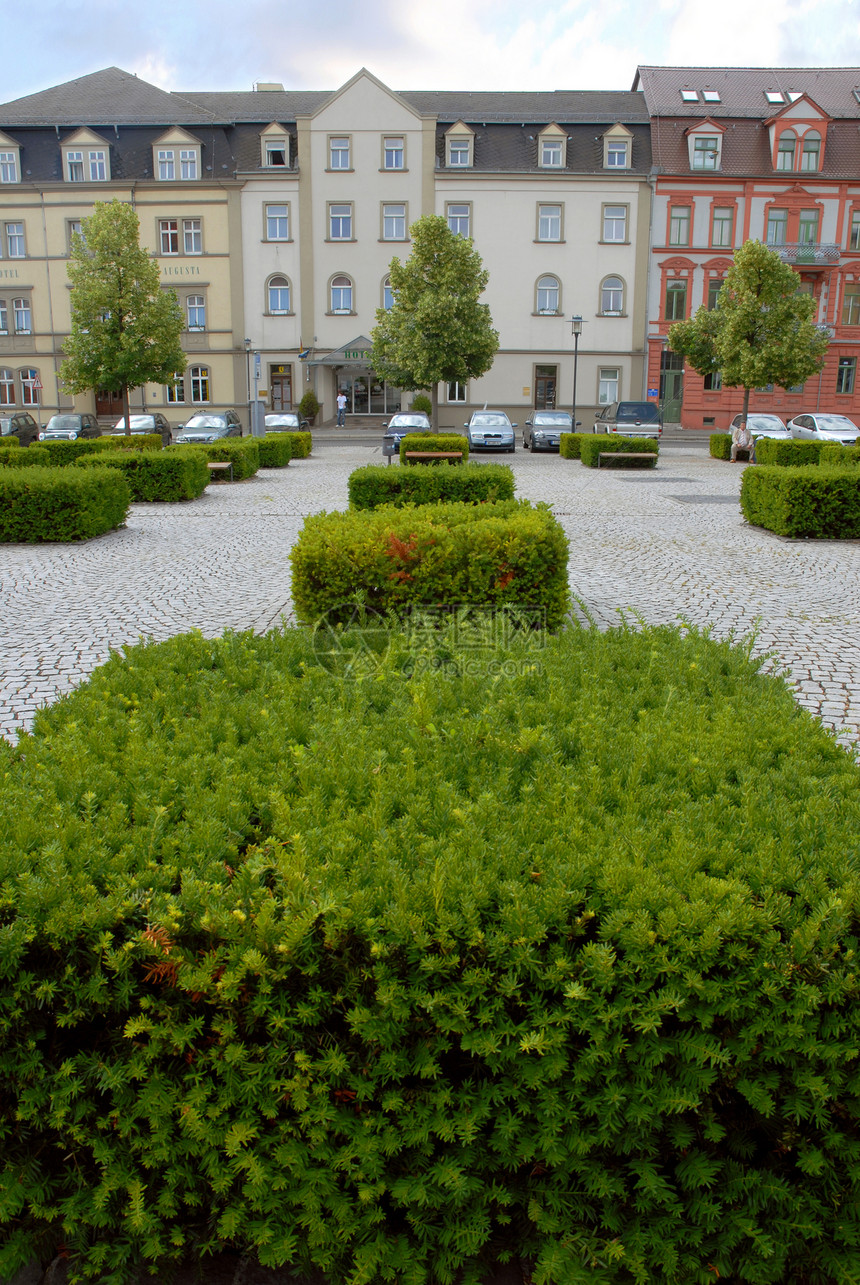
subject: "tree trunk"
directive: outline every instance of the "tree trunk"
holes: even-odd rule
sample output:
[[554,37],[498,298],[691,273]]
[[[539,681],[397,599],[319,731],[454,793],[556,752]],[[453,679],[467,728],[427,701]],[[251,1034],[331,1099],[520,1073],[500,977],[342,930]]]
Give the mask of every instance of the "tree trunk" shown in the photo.
[[744,387],[744,395],[742,413],[742,425],[745,427],[747,423],[749,399],[750,399],[750,387]]
[[431,416],[431,427],[434,432],[438,432],[439,384],[434,381],[431,387],[431,401],[432,405]]
[[129,412],[129,399],[128,386],[123,384],[122,391],[123,410],[124,422],[124,432],[126,436],[131,436]]

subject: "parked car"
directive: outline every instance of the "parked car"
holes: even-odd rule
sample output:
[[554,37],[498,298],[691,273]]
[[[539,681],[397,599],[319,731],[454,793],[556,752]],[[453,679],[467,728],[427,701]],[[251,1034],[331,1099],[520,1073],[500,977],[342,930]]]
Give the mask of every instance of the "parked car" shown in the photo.
[[45,427],[39,434],[39,440],[75,440],[80,437],[87,439],[97,438],[101,436],[101,430],[95,415],[84,413],[62,413],[53,416],[49,419]]
[[[131,434],[151,434],[160,433],[164,447],[170,445],[172,438],[171,426],[163,414],[156,412],[129,415],[129,421]],[[125,419],[120,418],[110,433],[111,436],[125,435]]]
[[854,445],[860,436],[860,430],[847,416],[827,413],[798,414],[787,425],[792,438],[800,440],[816,440],[826,442],[838,442],[850,446]]
[[280,431],[289,432],[309,430],[309,421],[298,412],[280,412],[266,415],[264,420],[266,432],[276,432]]
[[242,426],[238,415],[235,411],[229,410],[222,412],[200,413],[192,416],[182,428],[175,438],[175,442],[179,444],[212,442],[224,438],[242,436]]
[[[747,416],[747,425],[752,436],[756,440],[762,437],[767,437],[782,440],[790,439],[791,435],[785,424],[778,415],[767,413],[756,413],[750,412]],[[740,424],[743,417],[741,413],[733,418],[729,427],[729,432],[733,434]]]
[[572,418],[569,412],[554,410],[534,410],[526,419],[523,429],[523,447],[533,452],[539,450],[559,450],[560,433],[572,431]]
[[619,401],[607,405],[595,418],[592,431],[596,433],[618,433],[624,436],[659,439],[662,433],[662,421],[659,407],[656,403],[644,401]]
[[17,437],[21,447],[27,447],[39,438],[39,425],[28,412],[17,412],[11,415],[0,416],[0,437]]
[[470,449],[494,449],[514,452],[516,447],[514,431],[518,425],[511,422],[507,414],[499,411],[481,410],[473,413],[469,421],[464,426],[467,430]]

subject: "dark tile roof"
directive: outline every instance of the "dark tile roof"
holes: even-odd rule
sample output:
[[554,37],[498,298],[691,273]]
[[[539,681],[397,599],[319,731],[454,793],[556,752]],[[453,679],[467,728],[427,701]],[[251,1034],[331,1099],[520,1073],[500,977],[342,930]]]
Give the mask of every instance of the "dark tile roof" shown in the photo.
[[[815,173],[798,173],[778,172],[773,169],[768,129],[762,121],[739,119],[729,123],[722,140],[720,175],[731,177],[750,177],[773,176],[777,182],[813,183],[818,179],[844,179],[856,181],[860,170],[860,133],[853,122],[833,120],[828,126],[821,170]],[[686,131],[691,125],[688,117],[673,118],[659,117],[652,122],[651,141],[654,163],[662,173],[695,176],[709,181],[715,177],[715,172],[691,171]]]
[[[538,167],[538,137],[541,125],[547,124],[525,126],[509,124],[475,124],[468,122],[474,131],[473,169],[465,171],[458,167],[447,170],[453,174],[480,172],[527,172],[551,175],[559,172]],[[603,137],[607,124],[595,123],[569,125],[563,120],[558,123],[565,126],[568,138],[565,173],[599,173],[605,176]],[[650,129],[646,124],[627,124],[633,138],[630,170],[613,172],[619,174],[634,172],[647,175],[651,165]],[[445,171],[446,124],[437,125],[436,138],[437,169]]]
[[[165,131],[165,125],[138,128],[120,126],[116,129],[92,131],[103,137],[110,153],[111,178],[115,180],[153,179],[152,145]],[[16,128],[3,130],[20,145],[22,178],[27,182],[50,182],[63,180],[61,145],[75,131],[67,129],[61,131],[59,138],[54,128]],[[245,146],[244,140],[235,138],[237,132],[210,125],[189,130],[201,143],[202,179],[232,177],[236,169],[241,168],[237,154],[237,145]],[[253,148],[254,166],[260,166],[260,149],[258,132],[253,133],[257,144]],[[92,190],[87,186],[88,198]]]
[[195,91],[183,92],[180,97],[198,109],[207,113],[222,123],[233,122],[257,123],[265,125],[273,121],[286,123],[295,121],[297,116],[313,113],[331,96],[332,91],[288,91],[267,90],[263,91]]
[[[780,90],[788,102],[788,92],[805,92],[833,118],[860,119],[860,104],[854,94],[855,89],[860,90],[860,67],[823,68],[677,67],[639,66],[633,88],[642,90],[651,116],[735,118],[748,117],[768,118],[781,109],[781,104],[770,104],[764,95],[767,90]],[[679,94],[682,88],[699,90],[712,89],[720,93],[720,103],[697,102],[685,103]]]
[[179,95],[166,92],[116,67],[110,67],[0,106],[0,129],[14,125],[27,126],[50,125],[60,126],[142,124],[183,124],[189,126],[214,122],[214,116],[202,107],[187,101]]
[[631,91],[604,91],[502,92],[414,91],[400,91],[400,96],[421,112],[437,116],[440,122],[452,123],[462,118],[467,123],[500,122],[540,125],[555,121],[561,124],[593,121],[598,123],[631,122],[647,122],[648,116],[644,95]]

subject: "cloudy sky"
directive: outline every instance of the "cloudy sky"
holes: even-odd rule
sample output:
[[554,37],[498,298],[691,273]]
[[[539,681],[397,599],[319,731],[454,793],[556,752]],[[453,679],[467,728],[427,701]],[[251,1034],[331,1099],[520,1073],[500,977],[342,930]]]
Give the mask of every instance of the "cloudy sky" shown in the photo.
[[561,0],[542,5],[524,5],[521,0],[306,0],[71,0],[34,0],[17,11],[21,39],[9,41],[11,0],[0,0],[0,13],[6,8],[6,54],[0,101],[8,101],[113,64],[169,90],[248,89],[257,81],[282,81],[286,88],[335,89],[364,65],[393,89],[493,89],[630,88],[638,64],[833,66],[860,66],[860,5],[854,0],[658,0]]

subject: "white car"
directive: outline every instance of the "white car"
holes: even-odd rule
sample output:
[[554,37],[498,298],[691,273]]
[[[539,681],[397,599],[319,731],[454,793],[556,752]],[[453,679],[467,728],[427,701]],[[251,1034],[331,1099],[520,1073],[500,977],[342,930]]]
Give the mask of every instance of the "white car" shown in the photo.
[[[785,424],[778,415],[767,413],[756,413],[750,412],[747,417],[747,425],[754,439],[765,437],[781,440],[788,440],[792,437]],[[738,414],[732,420],[728,430],[733,434],[739,426],[743,418],[742,414]]]
[[825,442],[838,442],[848,446],[853,446],[860,436],[860,429],[846,416],[828,413],[812,413],[795,416],[787,425],[792,438],[800,440],[815,440]]

